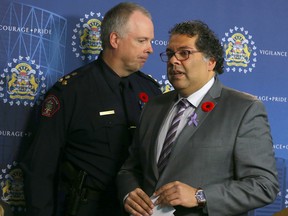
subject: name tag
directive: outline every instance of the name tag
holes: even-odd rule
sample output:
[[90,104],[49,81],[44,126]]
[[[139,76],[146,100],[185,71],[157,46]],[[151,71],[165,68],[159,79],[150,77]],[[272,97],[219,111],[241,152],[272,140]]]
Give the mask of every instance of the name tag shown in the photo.
[[115,111],[113,110],[107,110],[109,111],[105,111],[99,112],[100,116],[111,115],[115,114]]

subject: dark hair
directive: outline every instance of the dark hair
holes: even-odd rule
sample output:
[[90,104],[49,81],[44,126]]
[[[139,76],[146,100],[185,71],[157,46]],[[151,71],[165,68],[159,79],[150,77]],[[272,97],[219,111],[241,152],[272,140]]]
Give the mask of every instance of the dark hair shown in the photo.
[[197,36],[196,43],[195,42],[196,47],[199,51],[203,52],[206,58],[211,58],[215,59],[216,63],[214,70],[217,72],[215,73],[222,74],[224,71],[224,67],[223,65],[224,61],[223,52],[223,48],[219,40],[215,34],[208,26],[208,25],[201,21],[197,20],[192,20],[194,21],[190,21],[182,22],[177,24],[169,31],[170,37],[170,39],[172,35],[181,34],[188,35],[186,36],[192,37]]
[[110,35],[112,32],[116,32],[122,37],[125,35],[126,31],[126,25],[132,13],[136,11],[139,11],[145,15],[152,20],[151,14],[143,7],[135,3],[127,2],[123,2],[118,4],[109,10],[105,15],[101,25],[101,31],[102,49],[106,49],[104,48],[110,46]]

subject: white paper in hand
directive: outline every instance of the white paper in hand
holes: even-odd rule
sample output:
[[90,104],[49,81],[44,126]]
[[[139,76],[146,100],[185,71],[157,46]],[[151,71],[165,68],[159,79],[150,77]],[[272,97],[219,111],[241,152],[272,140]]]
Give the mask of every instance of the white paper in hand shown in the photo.
[[[175,210],[175,208],[171,206],[164,206],[158,205],[154,207],[152,216],[174,216],[174,214],[173,214]],[[157,197],[152,196],[152,197],[149,198],[151,199],[154,204],[155,202],[158,198],[159,197]]]

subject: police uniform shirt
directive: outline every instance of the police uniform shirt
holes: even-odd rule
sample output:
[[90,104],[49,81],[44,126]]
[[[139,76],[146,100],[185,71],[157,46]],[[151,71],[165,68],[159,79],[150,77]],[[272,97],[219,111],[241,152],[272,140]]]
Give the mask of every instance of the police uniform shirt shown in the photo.
[[[31,150],[23,167],[25,172],[26,182],[30,198],[37,207],[53,201],[55,185],[53,185],[53,180],[55,179],[61,155],[78,168],[86,171],[90,177],[88,183],[91,187],[103,190],[112,182],[120,167],[128,155],[128,147],[131,143],[132,139],[130,129],[131,124],[128,122],[124,107],[120,84],[121,78],[105,64],[100,55],[97,60],[72,72],[59,80],[51,89],[47,94],[42,107],[40,123],[33,142]],[[141,109],[147,100],[157,95],[161,94],[158,83],[148,76],[139,71],[128,77],[129,81],[128,85],[134,96],[134,106],[138,105],[137,110],[128,109],[128,112],[136,112],[132,115],[139,117]],[[138,118],[131,121],[137,122]]]

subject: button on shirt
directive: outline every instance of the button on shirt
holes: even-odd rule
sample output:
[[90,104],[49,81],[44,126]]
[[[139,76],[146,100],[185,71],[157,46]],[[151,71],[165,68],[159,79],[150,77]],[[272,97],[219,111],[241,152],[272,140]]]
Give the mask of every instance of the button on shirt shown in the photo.
[[[215,78],[213,77],[210,81],[206,83],[203,87],[188,97],[187,100],[190,102],[191,106],[186,109],[180,121],[175,137],[175,140],[179,135],[180,133],[186,125],[188,121],[188,117],[192,115],[195,110],[199,105],[201,101],[212,86],[214,84]],[[179,96],[178,99],[173,106],[170,111],[166,119],[165,119],[159,134],[157,141],[157,162],[159,159],[160,155],[166,135],[170,125],[173,118],[176,113],[177,107],[178,102],[183,98]]]

